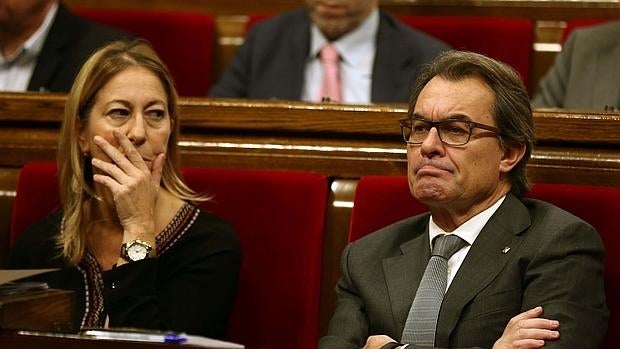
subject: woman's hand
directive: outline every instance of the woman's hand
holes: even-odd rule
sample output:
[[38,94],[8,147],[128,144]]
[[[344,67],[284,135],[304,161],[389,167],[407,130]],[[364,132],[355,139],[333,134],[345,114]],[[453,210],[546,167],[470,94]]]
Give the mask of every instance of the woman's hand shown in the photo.
[[156,154],[150,170],[145,161],[126,135],[114,129],[113,134],[117,140],[123,152],[113,146],[101,136],[95,136],[94,141],[111,160],[109,163],[99,159],[93,158],[91,164],[102,172],[94,175],[94,181],[105,186],[111,191],[119,220],[124,230],[124,241],[140,238],[153,244],[155,233],[154,212],[160,186],[161,177],[165,158],[165,153]]

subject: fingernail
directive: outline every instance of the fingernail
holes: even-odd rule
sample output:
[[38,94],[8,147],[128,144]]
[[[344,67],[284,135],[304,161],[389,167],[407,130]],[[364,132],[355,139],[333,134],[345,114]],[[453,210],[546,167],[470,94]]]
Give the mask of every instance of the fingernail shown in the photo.
[[101,136],[96,135],[93,139],[96,144],[99,144],[103,142],[103,138]]
[[559,321],[555,320],[550,320],[552,326],[559,326]]

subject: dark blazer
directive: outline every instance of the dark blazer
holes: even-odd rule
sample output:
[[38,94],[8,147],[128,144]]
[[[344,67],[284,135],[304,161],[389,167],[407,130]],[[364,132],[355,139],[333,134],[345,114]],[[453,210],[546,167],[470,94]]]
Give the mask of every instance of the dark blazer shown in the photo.
[[606,106],[620,109],[620,72],[618,68],[620,60],[620,21],[614,21],[609,23],[581,29],[577,29],[570,35],[556,59],[554,65],[541,81],[539,89],[532,101],[532,105],[536,107],[552,107],[576,109],[588,109],[603,110]]
[[[539,305],[544,307],[543,317],[560,320],[560,339],[546,342],[545,348],[598,348],[606,332],[608,316],[605,300],[603,277],[604,250],[601,239],[591,226],[574,216],[552,205],[536,200],[519,200],[510,193],[482,230],[469,251],[446,294],[439,315],[436,334],[436,346],[442,348],[492,347],[495,341],[500,338],[507,323],[515,315]],[[327,335],[319,343],[319,348],[361,348],[369,335],[386,334],[399,341],[412,302],[430,256],[428,229],[429,213],[395,223],[349,245],[343,253],[342,262],[343,275],[337,285],[338,301]],[[507,247],[511,249],[506,253],[501,252]]]
[[125,38],[132,39],[134,36],[120,30],[98,24],[79,17],[71,13],[61,2],[41,51],[27,89],[31,91],[52,92],[69,92],[75,77],[83,64],[94,51],[105,44],[112,41]]
[[[255,25],[248,34],[245,42],[239,50],[216,85],[211,88],[209,95],[215,97],[300,100],[304,81],[305,67],[310,48],[310,32],[311,22],[306,9],[301,9],[266,20]],[[372,76],[371,102],[408,102],[410,95],[410,87],[421,65],[429,62],[439,53],[449,48],[446,44],[428,35],[408,27],[384,13],[380,13],[380,18],[377,36],[377,44]]]

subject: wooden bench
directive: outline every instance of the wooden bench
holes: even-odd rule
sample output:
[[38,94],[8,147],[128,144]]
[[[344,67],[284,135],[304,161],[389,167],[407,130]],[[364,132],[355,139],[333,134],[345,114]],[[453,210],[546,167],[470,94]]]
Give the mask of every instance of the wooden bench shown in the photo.
[[[406,175],[405,147],[401,140],[397,120],[406,117],[406,105],[347,105],[207,99],[203,98],[182,98],[180,102],[181,123],[182,131],[179,143],[183,165],[228,168],[263,168],[321,172],[330,179],[330,200],[326,214],[322,282],[321,329],[324,330],[332,310],[334,300],[333,287],[339,275],[338,266],[341,251],[347,240],[353,197],[358,178],[368,175]],[[535,125],[538,141],[528,166],[528,173],[534,182],[606,185],[620,187],[620,132],[620,113],[537,110],[535,114]],[[0,227],[0,264],[6,260],[12,200],[15,190],[15,179],[20,167],[26,162],[54,160],[59,127],[65,99],[65,95],[0,93],[0,218],[3,223]]]

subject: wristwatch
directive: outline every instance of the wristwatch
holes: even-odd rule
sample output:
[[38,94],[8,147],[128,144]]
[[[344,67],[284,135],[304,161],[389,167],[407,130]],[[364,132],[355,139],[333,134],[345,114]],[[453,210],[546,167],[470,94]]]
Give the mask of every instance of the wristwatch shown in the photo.
[[144,241],[139,239],[136,239],[131,241],[123,243],[121,246],[120,256],[124,259],[129,262],[133,262],[142,260],[147,258],[151,253],[153,249],[151,245]]

